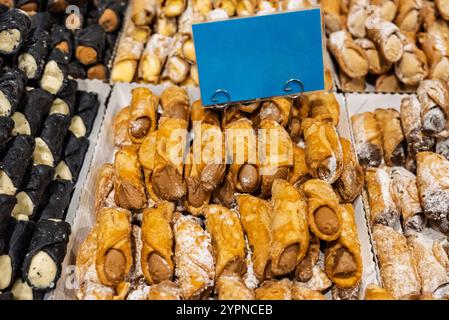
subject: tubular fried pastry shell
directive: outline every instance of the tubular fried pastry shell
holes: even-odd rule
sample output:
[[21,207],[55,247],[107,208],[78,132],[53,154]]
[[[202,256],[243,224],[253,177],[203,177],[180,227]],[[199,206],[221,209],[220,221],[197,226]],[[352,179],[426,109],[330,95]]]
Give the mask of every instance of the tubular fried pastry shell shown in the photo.
[[114,145],[119,148],[129,147],[138,150],[140,145],[137,145],[132,142],[128,132],[130,118],[131,116],[130,107],[125,107],[118,112],[114,117],[113,121],[114,139]]
[[3,148],[11,137],[12,131],[14,127],[14,122],[12,118],[4,116],[0,116],[0,147],[0,152],[4,151],[2,150]]
[[[49,45],[49,49],[52,50],[57,47],[64,50],[64,52],[70,59],[73,54],[73,33],[63,25],[53,24],[51,28]],[[68,47],[65,48],[64,49],[63,45]]]
[[7,101],[4,105],[0,104],[0,116],[9,116],[15,111],[19,104],[21,98],[25,90],[26,80],[26,76],[24,72],[20,70],[9,67],[4,67],[0,76],[0,93],[3,94]]
[[[366,38],[355,39],[355,43],[365,50],[370,66],[370,73],[376,75],[380,75],[385,73],[391,68],[392,64],[383,57],[379,52],[374,42]],[[363,89],[357,91],[365,91]]]
[[[171,86],[163,91],[160,97],[160,103],[162,107],[163,111],[163,117],[174,118],[178,118],[187,121],[189,120],[189,104],[190,106],[189,97],[187,91],[183,88],[176,86]],[[186,109],[185,114],[183,112],[180,116],[177,111],[178,108]]]
[[385,161],[388,166],[399,165],[404,165],[405,159],[405,151],[403,145],[405,139],[402,130],[400,119],[400,115],[398,111],[390,108],[391,109],[375,109],[374,115],[378,125],[378,127],[382,134],[384,157]]
[[[159,204],[157,208],[148,208],[144,210],[142,224],[142,240],[141,263],[141,267],[147,281],[151,284],[155,284],[165,280],[171,280],[174,270],[174,265],[172,259],[173,253],[172,249],[173,245],[173,232],[170,224],[173,216],[174,208],[173,203],[167,202]],[[152,270],[153,266],[151,266],[150,258],[152,254],[156,254],[164,260],[164,266],[168,272],[164,274],[162,280],[156,271]],[[156,280],[154,277],[156,275]]]
[[67,83],[63,89],[58,93],[57,97],[66,103],[68,107],[70,116],[74,116],[77,110],[76,109],[77,105],[76,103],[78,84],[75,80],[69,79]]
[[63,160],[70,170],[72,177],[73,181],[77,181],[80,172],[83,164],[85,155],[87,152],[89,145],[89,140],[85,137],[81,137],[77,138],[74,134],[70,133],[66,142],[63,156],[65,160]]
[[[307,180],[302,186],[302,189],[307,200],[307,212],[309,227],[312,232],[320,239],[326,241],[332,241],[337,239],[340,237],[342,230],[342,217],[341,208],[339,205],[338,200],[330,184],[318,179]],[[328,207],[333,213],[336,219],[337,225],[333,225],[329,233],[324,233],[324,230],[320,230],[319,226],[315,217],[317,212],[322,207]]]
[[378,166],[381,164],[383,155],[381,135],[378,125],[373,113],[369,112],[364,112],[352,116],[351,121],[355,142],[355,147],[360,163],[365,167]]
[[[132,96],[130,108],[129,130],[128,134],[132,142],[138,144],[142,142],[148,134],[156,130],[156,126],[157,120],[156,115],[158,104],[158,100],[157,96],[153,94],[150,90],[142,87],[139,87],[132,90]],[[146,119],[150,122],[149,127],[147,124],[145,128],[135,128],[135,126],[139,125],[138,122],[142,119]],[[136,129],[136,134],[132,134],[135,132]]]
[[[111,286],[115,285],[123,279],[130,271],[133,264],[133,260],[131,244],[131,215],[128,210],[119,208],[105,208],[100,211],[98,218],[99,229],[98,230],[98,248],[95,254],[95,264],[98,277],[99,280],[102,284]],[[106,257],[110,249],[118,250],[123,255],[125,262],[123,266],[121,277],[122,279],[109,279],[106,270]]]
[[14,55],[21,50],[26,40],[30,25],[30,20],[28,16],[24,11],[14,8],[5,12],[0,15],[0,33],[10,33],[13,31],[19,32],[18,33],[19,38],[15,42],[12,48],[5,47],[6,44],[8,44],[8,39],[3,38],[2,44],[0,47],[0,53],[7,55]]
[[333,93],[316,93],[308,95],[308,99],[310,104],[310,109],[308,115],[311,118],[319,119],[320,120],[331,123],[335,127],[338,125],[339,121],[340,107],[336,98]]
[[[48,44],[50,38],[50,34],[46,31],[42,29],[35,29],[29,34],[27,42],[26,47],[19,57],[19,68],[26,72],[28,79],[35,79],[39,78],[42,73],[48,53],[49,49]],[[22,65],[21,60],[26,58],[26,54],[33,58],[36,68],[34,71],[32,67],[31,70],[27,69],[27,65],[25,61]]]
[[[105,40],[106,35],[102,27],[96,24],[92,24],[94,25],[90,25],[78,32],[76,39],[76,57],[82,64],[86,65],[90,65],[98,61],[101,61],[102,55],[105,45]],[[95,50],[97,56],[85,58],[81,52],[81,47],[86,47]]]
[[353,149],[350,141],[344,138],[340,138],[340,143],[342,147],[343,157],[343,169],[342,173],[340,177],[336,182],[337,187],[340,195],[345,202],[353,202],[358,195],[360,194],[364,184],[364,173],[363,169],[358,162],[356,158],[355,153]]
[[254,300],[255,298],[253,290],[248,288],[243,281],[239,276],[233,276],[223,275],[218,278],[217,283],[218,300]]
[[448,130],[449,124],[448,117],[449,119],[449,90],[446,84],[440,80],[423,80],[420,84],[417,90],[418,99],[421,105],[421,115],[423,126],[423,130],[430,135],[440,137],[447,137],[449,134]]
[[[272,217],[272,235],[271,258],[271,266],[272,272],[276,275],[282,275],[287,274],[294,270],[297,265],[303,258],[307,252],[309,241],[309,234],[307,222],[307,205],[306,201],[303,197],[294,187],[284,180],[277,179],[273,182],[272,191],[272,202],[273,206]],[[281,263],[283,255],[288,248],[293,246],[297,246],[295,255],[292,263],[287,264]]]
[[396,25],[404,32],[416,33],[420,29],[421,23],[421,16],[422,2],[419,0],[399,0],[398,13],[395,20]]
[[148,300],[181,300],[180,291],[180,290],[176,283],[175,283],[171,281],[164,281],[162,282],[151,286],[150,291],[148,295]]
[[228,275],[232,274],[242,276],[246,270],[245,256],[246,258],[244,234],[237,212],[231,210],[221,205],[208,205],[204,210],[204,214],[206,218],[206,227],[212,238],[212,244],[215,260],[215,271],[216,279],[223,275]]
[[28,92],[24,106],[22,112],[27,120],[30,127],[30,132],[32,136],[34,136],[39,133],[42,127],[42,123],[44,119],[48,114],[52,105],[53,100],[53,96],[48,92],[40,88],[36,88]]
[[108,196],[112,190],[114,185],[114,167],[111,163],[106,163],[101,166],[96,173],[94,191],[95,209],[95,213],[98,214],[101,209],[106,206],[106,200]]
[[300,147],[293,143],[293,167],[289,174],[289,178],[288,180],[290,184],[294,185],[298,184],[299,185],[306,181],[309,177],[309,171],[306,160],[306,156],[305,149]]
[[364,299],[367,300],[394,300],[394,297],[386,289],[373,284],[371,284],[366,287]]
[[100,103],[98,96],[96,93],[84,91],[78,91],[76,97],[76,101],[77,101],[76,105],[77,115],[81,117],[83,121],[86,128],[86,136],[89,136],[92,130],[96,115],[98,111]]
[[262,283],[260,287],[255,290],[255,294],[256,300],[292,300],[292,283],[289,279],[285,278],[281,280],[269,280]]
[[40,219],[56,219],[61,220],[65,218],[65,212],[68,207],[70,203],[71,196],[74,186],[73,182],[65,180],[59,180],[59,179],[52,182],[49,187],[49,198],[44,207],[42,211]]

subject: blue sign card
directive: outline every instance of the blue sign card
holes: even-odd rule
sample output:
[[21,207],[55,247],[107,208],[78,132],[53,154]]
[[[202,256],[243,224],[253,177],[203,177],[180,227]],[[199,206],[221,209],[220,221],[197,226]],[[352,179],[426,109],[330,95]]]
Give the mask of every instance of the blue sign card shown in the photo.
[[[304,91],[305,92],[324,90],[323,35],[322,28],[321,13],[319,8],[312,9],[210,22],[200,23],[192,25],[198,67],[202,102],[205,106],[280,96]],[[286,86],[290,88],[290,92],[286,90]]]

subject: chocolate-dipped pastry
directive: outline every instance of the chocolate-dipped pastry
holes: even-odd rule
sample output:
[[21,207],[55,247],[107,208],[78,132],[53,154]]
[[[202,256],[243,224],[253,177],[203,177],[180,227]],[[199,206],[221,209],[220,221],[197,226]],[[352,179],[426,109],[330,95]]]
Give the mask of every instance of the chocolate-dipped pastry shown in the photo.
[[35,139],[36,145],[33,155],[33,163],[46,165],[54,167],[59,162],[61,155],[66,134],[70,125],[70,116],[58,113],[53,113],[47,117],[44,123],[44,127],[39,137]]
[[48,49],[49,40],[50,36],[48,32],[42,29],[33,29],[28,38],[26,43],[25,50],[19,55],[18,60],[18,68],[24,71],[29,79],[37,79],[41,76],[49,50]]
[[0,76],[0,116],[10,116],[14,112],[18,105],[25,89],[26,81],[26,75],[21,70],[8,67],[6,67],[2,70],[2,74]]
[[50,111],[53,101],[53,96],[48,92],[40,88],[36,88],[27,92],[27,94],[24,100],[23,108],[13,114],[12,119],[14,119],[15,124],[13,132],[15,134],[25,134],[35,136],[41,132],[43,121]]
[[65,256],[68,242],[71,231],[70,224],[64,221],[42,219],[37,223],[36,230],[30,244],[29,250],[25,257],[23,265],[23,276],[29,285],[33,288],[46,291],[55,287],[56,283],[60,276],[61,272],[61,264]]
[[100,103],[99,99],[97,94],[95,93],[84,91],[78,91],[76,101],[77,99],[77,104],[76,111],[77,109],[77,114],[83,121],[86,130],[85,134],[86,136],[90,135]]
[[41,207],[43,203],[45,193],[53,178],[54,172],[54,168],[46,165],[33,165],[24,180],[23,186],[20,192],[16,196],[17,202],[12,213],[13,217],[19,218],[19,215],[31,216],[35,216],[38,211]]
[[87,27],[79,31],[77,35],[76,42],[76,57],[79,62],[84,65],[90,65],[95,63],[101,60],[102,54],[105,44],[105,33],[102,27],[94,24]]
[[21,50],[26,40],[30,25],[30,19],[26,13],[18,9],[13,9],[9,10],[0,15],[0,54],[5,55],[14,55]]
[[122,18],[122,12],[125,12],[126,5],[126,1],[118,0],[99,0],[98,3],[98,9],[99,13],[98,24],[103,28],[105,32],[113,32],[117,30],[120,26]]
[[65,212],[70,203],[71,193],[73,189],[74,185],[71,181],[63,180],[57,180],[53,181],[50,186],[48,194],[50,195],[48,200],[43,210],[42,211],[40,219],[56,219],[61,220],[65,218]]
[[43,0],[16,0],[15,3],[16,8],[18,8],[30,14],[40,11],[43,9]]
[[68,72],[69,76],[70,76],[77,79],[82,79],[86,78],[86,71],[85,71],[83,66],[76,60],[69,62],[69,70]]
[[76,109],[76,99],[77,95],[78,83],[74,80],[68,80],[66,85],[58,94],[56,99],[60,99],[62,101],[58,101],[58,103],[64,104],[68,107],[66,109],[65,105],[63,108],[67,110],[68,108],[69,113],[64,112],[64,111],[60,113],[67,114],[73,116],[77,110]]
[[67,82],[69,57],[64,52],[57,48],[54,48],[47,60],[42,77],[41,76],[40,84],[41,88],[42,88],[53,94],[57,94],[63,89]]
[[0,152],[1,154],[3,148],[9,140],[11,137],[12,131],[14,127],[14,120],[9,117],[4,116],[0,116]]
[[26,135],[17,135],[10,144],[0,165],[0,194],[14,195],[19,187],[20,187],[27,168],[32,156],[35,145],[34,139],[30,136]]
[[50,37],[50,50],[57,48],[70,58],[72,57],[74,48],[73,45],[73,33],[63,25],[54,24],[51,30]]
[[30,30],[37,29],[42,29],[46,31],[50,32],[51,27],[54,25],[54,21],[52,16],[47,12],[38,12],[31,17],[31,21]]
[[26,253],[35,229],[35,223],[32,221],[17,221],[9,239],[9,243],[6,253],[0,256],[0,291],[11,287],[19,275],[20,275],[23,259]]

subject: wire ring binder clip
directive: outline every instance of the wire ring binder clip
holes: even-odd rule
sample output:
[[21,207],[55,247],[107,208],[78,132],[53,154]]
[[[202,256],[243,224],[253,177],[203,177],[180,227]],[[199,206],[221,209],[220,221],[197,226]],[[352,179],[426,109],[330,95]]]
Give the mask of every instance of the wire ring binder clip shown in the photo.
[[300,80],[296,79],[291,79],[287,81],[284,86],[284,91],[289,92],[293,91],[292,87],[289,85],[292,83],[296,83],[301,89],[301,91],[297,94],[288,95],[288,97],[293,98],[293,99],[298,97],[303,94],[304,90],[304,86],[302,82]]
[[231,95],[226,91],[228,90],[220,89],[216,91],[215,92],[212,96],[211,99],[212,102],[216,102],[220,101],[216,98],[220,95],[222,95],[226,96],[227,100],[228,101],[222,104],[215,104],[213,107],[217,108],[222,109],[226,108],[230,103],[231,99]]

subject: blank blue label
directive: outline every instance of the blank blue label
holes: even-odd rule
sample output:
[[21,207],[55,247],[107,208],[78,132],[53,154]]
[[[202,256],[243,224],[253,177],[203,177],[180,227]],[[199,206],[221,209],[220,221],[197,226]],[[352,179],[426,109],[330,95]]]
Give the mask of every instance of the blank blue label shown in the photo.
[[[230,97],[231,102],[244,101],[290,94],[284,90],[285,83],[291,79],[297,79],[302,82],[305,92],[324,90],[323,39],[321,13],[319,7],[314,9],[211,22],[193,24],[193,32],[199,76],[202,102],[207,106],[214,104],[227,102],[226,94],[217,95],[218,102],[213,102],[212,98],[217,90],[226,90]],[[291,86],[294,92],[300,91],[300,86],[293,83]]]

